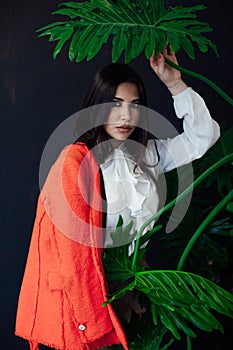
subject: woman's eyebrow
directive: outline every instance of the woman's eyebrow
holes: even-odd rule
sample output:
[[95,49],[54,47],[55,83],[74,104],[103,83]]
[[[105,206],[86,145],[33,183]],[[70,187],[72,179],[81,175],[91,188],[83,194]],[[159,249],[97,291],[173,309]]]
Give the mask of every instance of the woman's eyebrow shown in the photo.
[[[139,103],[141,101],[140,98],[136,98],[132,100],[131,103]],[[122,102],[125,100],[119,97],[115,96],[114,95],[113,100],[122,101]]]

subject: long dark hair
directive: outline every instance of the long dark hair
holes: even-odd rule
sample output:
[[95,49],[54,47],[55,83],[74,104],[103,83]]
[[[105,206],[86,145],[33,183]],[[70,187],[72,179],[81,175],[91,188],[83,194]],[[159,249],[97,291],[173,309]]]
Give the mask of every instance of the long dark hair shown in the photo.
[[[141,78],[136,71],[126,64],[121,64],[113,63],[98,71],[95,75],[89,87],[81,105],[81,110],[84,110],[83,119],[89,127],[87,131],[77,138],[76,142],[84,142],[90,149],[95,148],[95,153],[99,162],[102,163],[108,154],[112,151],[109,147],[109,143],[103,142],[109,140],[109,136],[106,132],[103,126],[108,116],[110,110],[110,106],[109,102],[113,101],[118,86],[122,83],[129,82],[134,84],[137,86],[141,105],[147,107],[147,98],[145,88]],[[128,142],[128,150],[138,166],[143,161],[144,151],[148,141],[147,119],[144,114],[142,119],[140,117],[140,126],[137,126],[129,139],[137,142]],[[92,106],[96,106],[94,112],[89,109],[87,109]],[[108,150],[103,146],[108,143]],[[76,127],[80,127],[80,121],[79,120]],[[100,147],[94,147],[99,145]]]

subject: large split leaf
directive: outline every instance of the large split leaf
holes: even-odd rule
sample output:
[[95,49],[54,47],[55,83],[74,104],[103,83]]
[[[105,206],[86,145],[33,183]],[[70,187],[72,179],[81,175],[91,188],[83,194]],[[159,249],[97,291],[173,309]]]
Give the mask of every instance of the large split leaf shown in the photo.
[[[154,331],[160,324],[167,330],[171,332],[172,336],[179,340],[181,339],[181,331],[188,337],[195,337],[195,332],[192,328],[198,328],[205,331],[219,330],[223,333],[223,327],[216,317],[217,313],[233,318],[233,295],[213,282],[201,276],[188,272],[173,270],[151,270],[149,267],[141,266],[140,261],[145,253],[146,248],[142,248],[149,237],[161,228],[159,225],[154,228],[153,232],[149,231],[143,237],[139,238],[139,244],[140,248],[137,257],[136,270],[132,268],[132,262],[133,256],[128,256],[128,248],[130,243],[105,250],[103,260],[107,279],[112,280],[117,280],[120,287],[122,283],[122,288],[118,288],[116,292],[108,296],[108,300],[105,304],[110,303],[120,298],[133,289],[140,291],[150,302],[150,310],[152,317]],[[123,220],[120,217],[116,231],[111,234],[114,241],[117,239],[119,234],[125,236],[130,235],[130,224],[123,229]],[[134,237],[138,236],[134,232]]]
[[[121,297],[127,292],[133,289],[136,289],[145,294],[151,301],[151,312],[153,316],[154,327],[158,326],[158,320],[164,326],[179,340],[181,339],[180,330],[190,337],[195,337],[195,333],[192,328],[194,326],[208,332],[217,329],[223,332],[223,328],[221,324],[213,314],[213,311],[227,316],[233,318],[233,295],[219,286],[209,280],[197,275],[190,273],[181,271],[151,270],[138,272],[134,274],[129,272],[128,268],[118,265],[119,270],[117,274],[112,276],[125,275],[124,270],[127,270],[128,277],[134,277],[133,281],[119,291],[109,297],[107,304]],[[112,266],[108,263],[107,270],[111,270]],[[116,271],[116,266],[114,263],[115,273]]]
[[190,337],[194,337],[195,333],[191,328],[191,324],[205,331],[210,331],[217,329],[223,332],[223,327],[213,315],[212,310],[228,316],[233,317],[233,296],[214,283],[200,276],[186,272],[176,271],[161,271],[150,271],[138,272],[135,277],[136,279],[136,288],[146,294],[151,301],[152,312],[153,312],[155,326],[159,318],[164,326],[171,331],[176,338],[180,340],[180,330]]
[[216,47],[211,40],[203,35],[213,30],[208,24],[197,19],[197,11],[205,9],[205,5],[198,5],[191,7],[183,7],[181,6],[165,8],[164,0],[91,0],[82,2],[66,2],[58,5],[59,9],[52,13],[57,15],[68,16],[71,20],[56,22],[52,23],[39,29],[39,37],[47,35],[51,38],[49,40],[58,42],[54,50],[53,57],[56,58],[65,43],[70,39],[69,50],[69,56],[70,60],[79,62],[85,59],[90,60],[96,55],[107,41],[112,37],[112,61],[116,62],[124,52],[125,63],[130,61],[144,51],[147,58],[151,57],[153,50],[157,55],[165,46],[169,42],[176,53],[182,47],[191,59],[195,58],[194,50],[195,44],[202,52],[206,52],[210,46],[217,53]]

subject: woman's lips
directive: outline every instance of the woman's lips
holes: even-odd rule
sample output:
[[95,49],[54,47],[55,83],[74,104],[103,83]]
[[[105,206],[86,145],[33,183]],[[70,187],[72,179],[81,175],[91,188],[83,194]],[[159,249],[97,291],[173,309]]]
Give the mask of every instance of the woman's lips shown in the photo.
[[127,125],[122,125],[116,128],[118,129],[118,130],[122,132],[127,132],[131,131],[132,127]]

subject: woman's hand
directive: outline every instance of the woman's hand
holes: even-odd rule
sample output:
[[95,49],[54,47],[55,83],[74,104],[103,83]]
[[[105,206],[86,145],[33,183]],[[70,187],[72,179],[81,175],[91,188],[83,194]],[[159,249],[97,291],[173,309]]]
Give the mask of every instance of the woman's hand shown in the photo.
[[153,70],[160,79],[167,87],[174,96],[184,90],[187,86],[181,79],[181,75],[180,71],[174,68],[167,63],[165,61],[165,57],[166,57],[170,60],[176,64],[178,64],[175,54],[171,49],[169,43],[158,56],[156,59],[154,52],[150,59],[150,65]]

